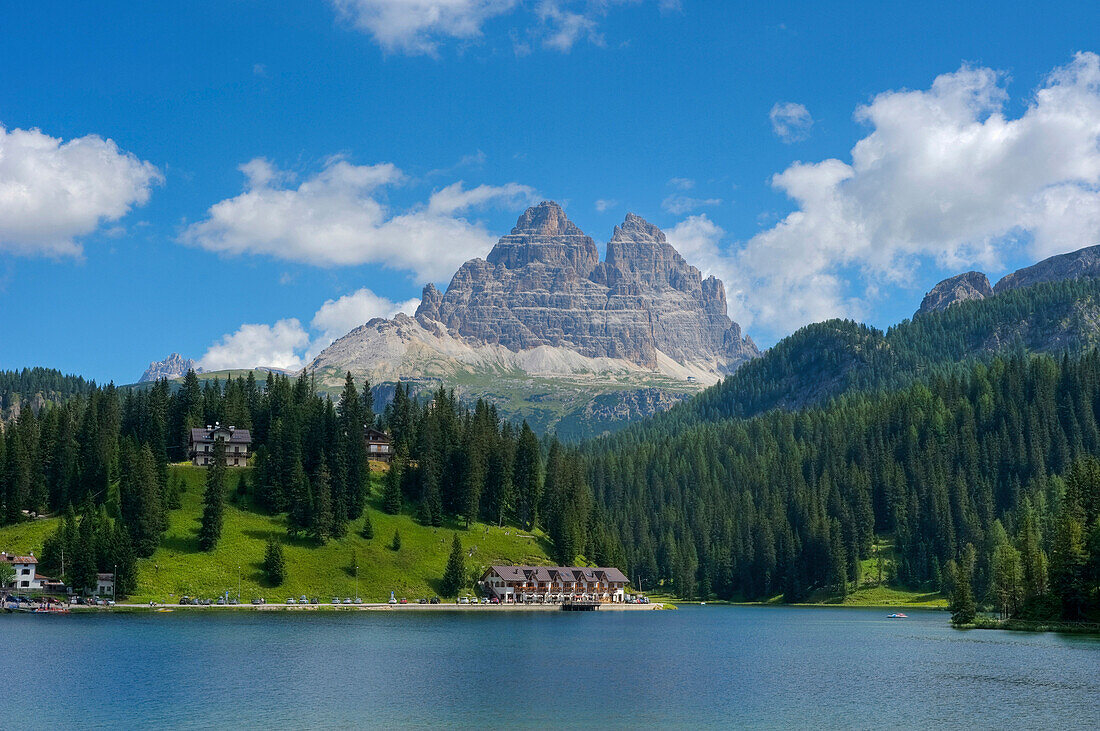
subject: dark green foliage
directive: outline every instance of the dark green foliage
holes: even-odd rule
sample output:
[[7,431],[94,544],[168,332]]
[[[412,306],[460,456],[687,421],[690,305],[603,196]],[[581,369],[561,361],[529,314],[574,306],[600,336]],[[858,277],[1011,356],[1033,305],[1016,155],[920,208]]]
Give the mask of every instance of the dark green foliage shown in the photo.
[[223,522],[226,482],[225,444],[223,440],[215,440],[212,460],[207,469],[206,482],[203,500],[203,510],[199,533],[199,548],[204,551],[210,551],[214,549],[221,535]]
[[441,590],[444,596],[455,596],[463,589],[466,583],[466,575],[463,549],[457,532],[453,536],[451,552],[442,578],[442,585]]
[[364,522],[360,534],[364,539],[371,540],[374,536],[374,528],[369,509],[365,511]]
[[395,532],[390,545],[391,550],[395,551],[399,551],[401,548],[401,538],[399,530],[395,530]]
[[[1090,353],[1075,359],[1019,356],[973,365],[968,371],[935,376],[894,393],[852,394],[824,406],[793,413],[778,410],[749,419],[726,419],[681,426],[669,422],[591,442],[584,448],[592,491],[625,548],[627,567],[687,597],[706,591],[722,598],[801,598],[818,589],[842,593],[856,575],[858,562],[869,558],[875,533],[892,536],[897,559],[885,579],[914,589],[935,590],[948,581],[942,568],[974,545],[970,587],[976,603],[996,605],[999,589],[1011,603],[1039,600],[1052,589],[1066,601],[1066,616],[1090,616],[1097,604],[1096,588],[1081,581],[1091,560],[1084,538],[1096,523],[1100,470],[1070,467],[1078,457],[1100,453],[1100,355]],[[1014,555],[1003,544],[1019,552],[1019,588],[1012,587]],[[1005,528],[1003,540],[993,530],[998,519]]]
[[284,556],[282,543],[273,538],[269,538],[266,544],[264,560],[263,561],[263,571],[268,582],[273,586],[279,586],[285,582],[286,578],[286,564]]
[[406,457],[401,451],[394,458],[385,476],[382,498],[382,509],[389,514],[399,514],[403,504],[402,481],[406,465]]
[[335,526],[333,511],[329,472],[323,461],[317,469],[311,482],[315,508],[311,517],[310,532],[318,543],[323,544],[330,538],[334,536]]

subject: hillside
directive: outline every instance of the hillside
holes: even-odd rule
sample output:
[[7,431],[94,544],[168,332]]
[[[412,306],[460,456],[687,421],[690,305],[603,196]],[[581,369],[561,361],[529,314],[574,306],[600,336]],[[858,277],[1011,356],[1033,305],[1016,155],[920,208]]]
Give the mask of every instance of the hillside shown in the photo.
[[904,387],[915,379],[945,373],[959,366],[1007,353],[1080,353],[1100,344],[1100,279],[1085,279],[1046,283],[1005,291],[990,298],[958,302],[943,310],[930,312],[892,327],[886,332],[850,321],[834,320],[810,325],[783,339],[761,357],[742,366],[735,374],[696,397],[636,427],[641,432],[659,431],[728,418],[748,418],[774,408],[795,410],[823,403],[834,397],[854,391],[889,391]]
[[[272,602],[283,602],[287,597],[305,595],[327,602],[334,596],[353,596],[355,588],[354,553],[359,563],[359,595],[366,601],[385,601],[391,592],[414,600],[440,594],[439,585],[451,546],[452,532],[457,531],[467,552],[467,567],[472,574],[478,567],[495,563],[550,563],[544,537],[526,538],[516,528],[473,524],[468,531],[453,521],[440,528],[424,527],[407,514],[389,516],[381,511],[376,489],[367,500],[376,537],[368,541],[359,535],[363,519],[352,522],[347,537],[318,546],[309,539],[289,539],[283,516],[271,516],[231,501],[226,504],[224,533],[216,549],[210,553],[199,552],[197,539],[205,470],[185,465],[172,465],[170,471],[182,475],[186,486],[181,508],[169,513],[169,527],[152,557],[138,561],[138,589],[131,599],[136,602],[167,601],[183,595],[212,598],[229,589],[235,597],[239,565],[242,602],[261,596]],[[0,545],[11,551],[41,553],[43,540],[57,529],[57,518],[0,527]],[[288,579],[280,588],[266,585],[261,568],[267,538],[283,539],[288,571]],[[395,552],[388,547],[396,530],[401,533],[402,550]],[[230,494],[239,476],[247,470],[231,471]]]

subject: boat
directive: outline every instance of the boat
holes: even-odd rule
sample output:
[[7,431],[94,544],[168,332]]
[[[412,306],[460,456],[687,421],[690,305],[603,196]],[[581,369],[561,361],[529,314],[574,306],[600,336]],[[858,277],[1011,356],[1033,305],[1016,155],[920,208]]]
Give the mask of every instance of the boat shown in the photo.
[[900,613],[895,613],[887,616],[887,618],[892,619],[903,619],[908,618],[906,614]]

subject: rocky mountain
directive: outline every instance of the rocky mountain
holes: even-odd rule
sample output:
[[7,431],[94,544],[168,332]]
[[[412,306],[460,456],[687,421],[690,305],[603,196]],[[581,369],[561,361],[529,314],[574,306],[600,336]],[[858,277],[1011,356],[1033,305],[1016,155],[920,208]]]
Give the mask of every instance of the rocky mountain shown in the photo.
[[945,309],[959,302],[982,299],[993,296],[993,290],[986,275],[980,272],[972,271],[943,280],[927,293],[914,316],[918,316]]
[[141,383],[154,381],[164,378],[172,379],[184,376],[189,369],[194,369],[198,372],[202,372],[201,368],[197,366],[196,362],[189,358],[184,358],[178,353],[173,353],[164,360],[152,362],[144,372],[138,382]]
[[469,260],[456,272],[444,294],[427,284],[416,315],[372,320],[329,346],[308,366],[323,383],[338,380],[347,369],[370,378],[373,382],[421,380],[451,384],[469,396],[492,395],[501,409],[550,425],[573,413],[583,413],[593,421],[621,422],[654,412],[716,381],[760,353],[755,345],[727,315],[724,286],[716,277],[704,277],[673,248],[659,229],[631,213],[614,231],[602,262],[595,242],[570,221],[558,203],[544,202],[525,211],[509,235],[502,237],[486,258]]
[[1031,266],[1016,271],[1007,275],[997,282],[994,291],[999,293],[1044,282],[1050,282],[1100,276],[1100,244],[1068,253],[1051,257]]

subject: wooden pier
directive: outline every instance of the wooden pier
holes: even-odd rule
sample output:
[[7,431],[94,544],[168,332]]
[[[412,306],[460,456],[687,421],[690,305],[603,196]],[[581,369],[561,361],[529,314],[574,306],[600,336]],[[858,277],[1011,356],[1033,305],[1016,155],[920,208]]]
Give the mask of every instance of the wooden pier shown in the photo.
[[596,601],[566,601],[561,605],[562,611],[594,611],[598,610],[600,606],[600,602]]

